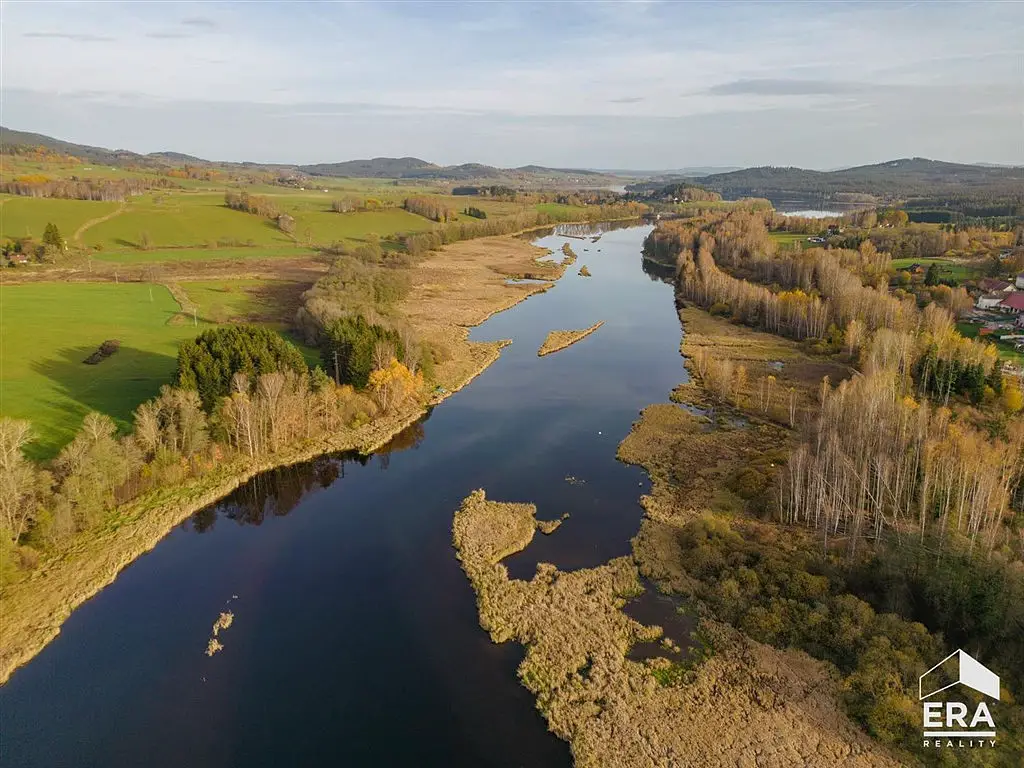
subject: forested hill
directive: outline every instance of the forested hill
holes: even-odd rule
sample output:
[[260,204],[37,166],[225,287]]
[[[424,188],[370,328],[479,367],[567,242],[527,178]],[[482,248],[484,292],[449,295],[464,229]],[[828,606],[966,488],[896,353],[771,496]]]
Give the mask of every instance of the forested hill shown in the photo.
[[746,196],[776,197],[787,194],[816,196],[824,194],[847,193],[869,194],[886,199],[894,199],[918,196],[936,196],[944,193],[959,194],[972,191],[984,191],[996,197],[1024,194],[1024,168],[958,164],[919,158],[910,158],[828,172],[815,171],[796,168],[759,167],[706,176],[700,179],[701,185],[720,192],[727,198]]
[[578,169],[558,169],[532,165],[509,169],[504,169],[477,163],[468,163],[459,165],[441,166],[416,158],[382,158],[296,166],[298,171],[312,175],[338,177],[447,180],[455,181],[488,180],[507,182],[537,180],[535,179],[577,181],[585,179],[596,184],[615,177],[595,171]]
[[444,166],[414,157],[391,158],[387,157],[302,165],[283,163],[235,163],[212,161],[173,151],[164,151],[144,154],[122,149],[114,150],[69,142],[41,134],[14,130],[0,126],[0,142],[5,152],[21,147],[32,148],[43,147],[52,152],[81,159],[98,165],[140,167],[178,166],[183,165],[257,168],[290,171],[308,175],[348,178],[412,179],[444,181],[485,181],[493,183],[539,185],[562,183],[573,186],[604,186],[623,183],[621,179],[611,174],[589,170],[552,168],[535,165],[504,169],[478,163]]
[[321,163],[298,166],[299,170],[308,174],[338,177],[373,178],[398,178],[428,175],[441,170],[440,166],[415,157],[391,158],[378,156],[378,158],[354,160],[334,163]]

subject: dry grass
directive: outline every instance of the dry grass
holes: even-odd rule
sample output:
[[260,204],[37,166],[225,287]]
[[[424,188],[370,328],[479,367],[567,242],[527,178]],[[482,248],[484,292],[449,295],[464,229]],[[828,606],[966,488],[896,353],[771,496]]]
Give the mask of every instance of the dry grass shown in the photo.
[[[817,412],[822,379],[828,375],[832,387],[853,374],[853,370],[843,363],[827,358],[814,357],[803,352],[798,343],[778,336],[746,327],[712,315],[696,307],[686,306],[678,312],[684,329],[681,351],[687,359],[692,376],[691,382],[678,387],[673,399],[704,407],[711,403],[693,363],[703,350],[715,360],[732,362],[735,368],[741,366],[746,370],[746,382],[738,388],[738,404],[754,418],[766,418],[788,425],[792,397],[798,424]],[[766,379],[770,376],[774,378],[769,391]]]
[[564,267],[548,262],[539,262],[538,258],[548,255],[547,251],[516,237],[494,237],[461,242],[432,253],[412,270],[413,288],[398,308],[425,341],[444,351],[444,361],[435,366],[435,379],[448,392],[456,391],[497,358],[501,347],[509,342],[471,342],[467,340],[469,328],[481,324],[490,317],[515,305],[532,295],[549,289],[554,283],[508,284],[509,278],[526,278],[550,281],[557,280],[564,273]]
[[584,277],[590,277],[593,275],[585,264],[581,266],[578,272],[578,275]]
[[529,545],[536,527],[534,505],[489,502],[482,490],[467,497],[453,519],[453,538],[457,554],[476,592],[481,624],[496,643],[514,640],[523,644],[527,651],[518,673],[523,684],[537,696],[538,706],[555,734],[570,742],[576,766],[749,766],[834,765],[874,766],[897,765],[855,729],[837,707],[838,687],[823,665],[800,653],[779,651],[757,644],[724,626],[704,621],[704,632],[716,654],[688,674],[684,682],[662,686],[654,674],[671,663],[661,658],[640,664],[625,657],[633,643],[658,639],[661,629],[640,625],[621,610],[626,600],[641,589],[636,568],[630,558],[617,558],[600,567],[564,573],[544,563],[530,582],[510,579],[500,559]]
[[556,330],[549,332],[543,343],[537,352],[538,356],[543,356],[554,353],[566,348],[588,336],[594,332],[604,324],[604,321],[600,321],[586,329],[578,330]]

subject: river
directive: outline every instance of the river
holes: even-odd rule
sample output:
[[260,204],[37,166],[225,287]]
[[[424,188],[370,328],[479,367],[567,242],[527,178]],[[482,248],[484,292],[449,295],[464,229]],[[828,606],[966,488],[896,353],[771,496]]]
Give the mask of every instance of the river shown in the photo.
[[[329,457],[262,475],[180,526],[69,618],[54,641],[0,689],[0,763],[6,768],[25,766],[360,766],[364,765],[569,766],[569,746],[553,736],[514,673],[523,651],[513,643],[494,645],[479,625],[473,592],[452,551],[451,527],[454,510],[470,491],[483,487],[491,499],[536,502],[541,519],[571,514],[554,536],[541,536],[507,563],[513,576],[529,577],[540,560],[568,569],[592,566],[628,552],[642,514],[638,499],[650,487],[643,470],[616,462],[616,449],[644,405],[662,400],[686,376],[678,350],[680,331],[670,286],[644,271],[639,251],[649,226],[605,231],[597,241],[548,235],[535,242],[556,252],[568,241],[580,257],[554,288],[493,317],[471,333],[474,340],[513,339],[495,364],[381,452],[369,458]],[[573,347],[540,359],[535,353],[549,330],[587,327],[602,319],[606,325]],[[233,624],[218,635],[224,649],[210,658],[203,652],[220,611],[233,612]],[[576,275],[586,263],[593,277]]]

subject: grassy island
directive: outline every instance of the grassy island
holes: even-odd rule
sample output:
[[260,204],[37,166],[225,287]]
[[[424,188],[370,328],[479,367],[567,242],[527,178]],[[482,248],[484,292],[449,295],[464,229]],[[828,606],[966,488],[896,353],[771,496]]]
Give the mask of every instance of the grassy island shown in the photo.
[[543,356],[557,352],[580,341],[594,332],[604,324],[604,321],[600,321],[586,329],[578,330],[556,330],[549,332],[538,352],[538,356]]

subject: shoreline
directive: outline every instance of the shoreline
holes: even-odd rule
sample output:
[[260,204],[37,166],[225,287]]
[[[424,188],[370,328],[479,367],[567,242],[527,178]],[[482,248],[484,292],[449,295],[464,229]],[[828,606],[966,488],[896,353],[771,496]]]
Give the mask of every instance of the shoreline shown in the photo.
[[[295,445],[256,460],[239,457],[202,476],[175,487],[154,490],[111,511],[109,519],[100,528],[80,534],[66,551],[47,557],[28,577],[5,588],[0,595],[0,686],[6,683],[17,669],[30,661],[59,634],[62,626],[74,610],[108,586],[139,557],[152,550],[173,529],[201,509],[218,502],[260,473],[308,461],[322,455],[352,451],[368,454],[379,449],[399,433],[419,420],[431,409],[467,386],[499,358],[501,350],[512,341],[469,342],[469,329],[539,293],[547,291],[565,272],[560,268],[546,284],[530,285],[506,298],[503,291],[493,298],[499,302],[465,324],[454,325],[463,355],[447,365],[458,364],[459,371],[443,371],[443,388],[412,408],[336,434]],[[525,241],[522,248],[542,252],[530,255],[533,261],[549,253]],[[478,244],[509,239],[509,235],[465,241]],[[447,247],[438,253],[437,260],[443,262]],[[502,287],[504,278],[495,273]]]

